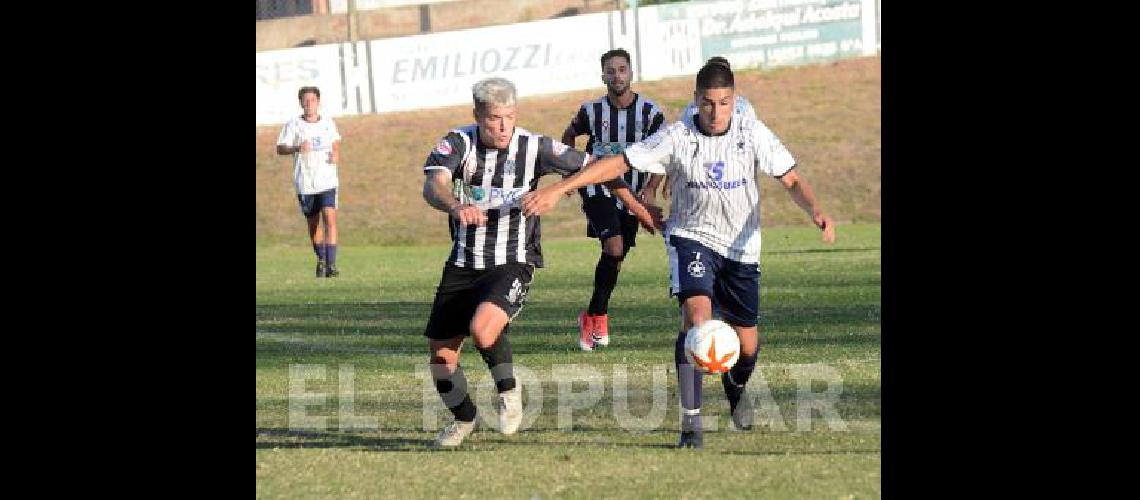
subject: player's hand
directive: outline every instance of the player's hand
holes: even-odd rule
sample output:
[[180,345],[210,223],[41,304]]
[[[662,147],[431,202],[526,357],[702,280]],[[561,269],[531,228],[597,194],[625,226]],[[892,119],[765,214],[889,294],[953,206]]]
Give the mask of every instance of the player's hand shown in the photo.
[[663,231],[665,229],[662,209],[656,205],[648,204],[639,204],[634,206],[629,207],[637,218],[640,224],[645,230],[651,234],[655,234],[655,230]]
[[531,192],[523,196],[522,201],[523,213],[527,216],[532,216],[545,214],[555,207],[563,193],[559,191],[550,189],[553,186],[547,186]]
[[459,221],[463,225],[482,225],[486,223],[487,217],[482,211],[472,204],[462,204],[454,207],[450,214]]
[[663,199],[669,199],[671,194],[670,191],[670,187],[671,183],[668,175],[667,174],[661,186],[661,193]]
[[311,141],[307,140],[304,140],[299,147],[298,151],[304,153],[310,152],[312,148],[311,143]]
[[338,153],[334,150],[335,151],[330,151],[328,159],[329,164],[337,164],[339,159],[338,157]]
[[812,218],[815,225],[821,229],[823,233],[823,241],[827,243],[833,243],[835,239],[835,224],[831,217],[824,213],[818,213]]

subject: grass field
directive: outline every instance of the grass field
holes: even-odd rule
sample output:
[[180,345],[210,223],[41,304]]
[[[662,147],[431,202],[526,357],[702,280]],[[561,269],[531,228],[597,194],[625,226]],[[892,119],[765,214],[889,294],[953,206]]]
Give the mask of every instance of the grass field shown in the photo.
[[[543,240],[547,267],[537,271],[526,307],[510,329],[519,374],[529,414],[519,435],[503,436],[484,424],[458,450],[436,451],[428,449],[437,429],[451,419],[423,377],[427,356],[423,332],[447,246],[343,246],[338,257],[342,277],[322,281],[312,277],[314,258],[310,249],[258,239],[256,283],[256,480],[258,497],[394,497],[542,498],[651,497],[871,498],[880,496],[880,303],[880,225],[874,224],[840,225],[836,244],[821,244],[818,230],[804,222],[799,226],[764,229],[760,307],[764,347],[749,389],[760,404],[759,428],[747,433],[732,429],[719,379],[705,377],[704,418],[717,428],[705,433],[705,450],[670,450],[677,437],[678,415],[672,344],[678,322],[676,303],[668,298],[666,258],[660,237],[643,234],[626,262],[610,304],[612,346],[593,353],[577,352],[575,318],[589,298],[598,243],[583,237]],[[477,352],[466,348],[462,359],[483,417],[492,414],[490,376]],[[326,425],[297,431],[298,413],[290,417],[291,391],[326,395],[305,410],[309,417],[327,417]],[[808,409],[806,394],[838,390],[831,404],[839,418]],[[355,417],[372,420],[376,428],[351,429],[340,406],[351,399]],[[646,429],[625,430],[617,409],[646,419]],[[296,377],[305,370],[324,370],[306,383]],[[591,403],[590,383],[601,384],[601,397]]]

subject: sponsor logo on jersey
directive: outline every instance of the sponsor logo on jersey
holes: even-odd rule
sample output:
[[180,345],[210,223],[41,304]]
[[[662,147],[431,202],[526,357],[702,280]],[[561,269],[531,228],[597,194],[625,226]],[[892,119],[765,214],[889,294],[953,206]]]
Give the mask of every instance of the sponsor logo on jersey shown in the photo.
[[597,157],[602,157],[621,154],[624,150],[624,145],[620,143],[614,143],[599,141],[594,144],[594,155]]
[[559,156],[563,154],[568,148],[568,146],[564,144],[559,141],[552,139],[552,148],[554,155]]
[[441,139],[437,145],[435,151],[443,155],[450,155],[453,151],[453,150],[449,142],[445,139]]

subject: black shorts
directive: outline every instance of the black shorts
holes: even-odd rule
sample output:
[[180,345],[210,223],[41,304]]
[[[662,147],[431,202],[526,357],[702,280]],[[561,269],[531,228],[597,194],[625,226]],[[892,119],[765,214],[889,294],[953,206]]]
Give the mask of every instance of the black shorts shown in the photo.
[[525,302],[533,276],[534,265],[521,263],[508,263],[488,269],[461,268],[449,264],[445,265],[435,297],[430,317],[424,335],[430,339],[445,340],[470,334],[470,323],[479,304],[488,301],[498,306],[513,320],[521,310]]
[[624,208],[618,210],[614,199],[601,195],[583,198],[582,208],[587,218],[587,236],[604,240],[616,235],[622,236],[624,245],[627,249],[636,245],[636,237],[639,227],[638,219]]

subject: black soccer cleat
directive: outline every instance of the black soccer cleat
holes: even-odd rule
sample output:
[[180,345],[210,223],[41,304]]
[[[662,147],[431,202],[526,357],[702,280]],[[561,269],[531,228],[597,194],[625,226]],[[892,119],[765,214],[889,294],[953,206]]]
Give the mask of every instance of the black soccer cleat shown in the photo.
[[703,435],[702,431],[681,431],[680,439],[676,446],[679,449],[688,448],[699,449],[703,448]]
[[331,265],[328,265],[326,270],[325,277],[335,277],[339,275],[339,273],[335,266]]
[[322,260],[318,262],[316,269],[315,277],[320,278],[326,277],[327,273],[326,265],[325,261]]
[[730,405],[730,411],[734,426],[739,430],[751,430],[753,425],[754,407],[752,399],[743,396],[745,392],[745,387],[737,385],[731,381],[728,373],[724,373],[721,377],[726,396]]

